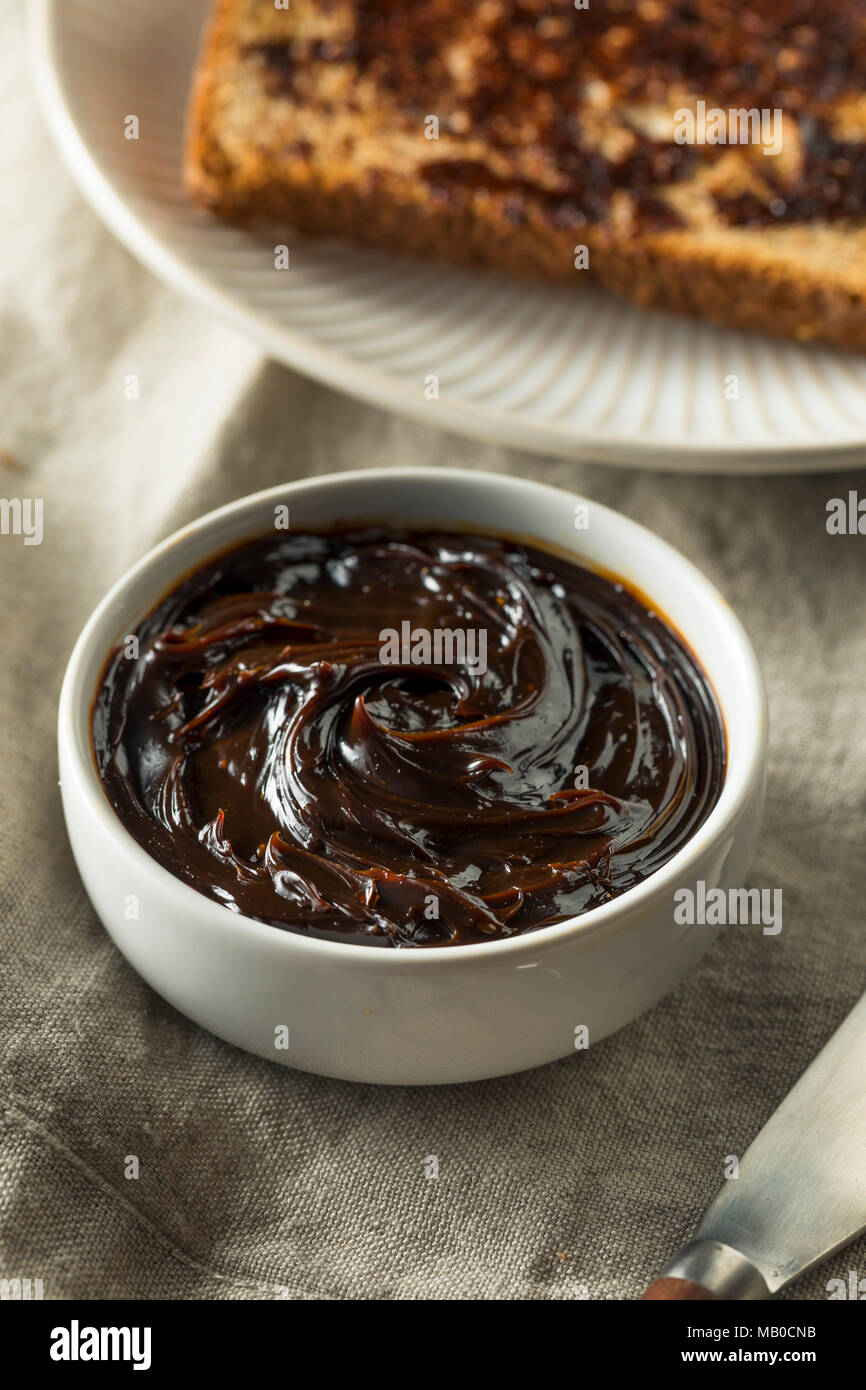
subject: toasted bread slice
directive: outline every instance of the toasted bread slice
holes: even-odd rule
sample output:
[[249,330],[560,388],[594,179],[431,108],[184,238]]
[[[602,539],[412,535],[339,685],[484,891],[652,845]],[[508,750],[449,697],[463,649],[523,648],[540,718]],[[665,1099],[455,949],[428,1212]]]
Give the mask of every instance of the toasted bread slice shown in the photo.
[[195,77],[188,124],[185,180],[194,199],[227,219],[281,221],[303,232],[350,238],[420,255],[579,285],[589,278],[643,303],[690,313],[720,323],[866,351],[866,8],[857,0],[757,0],[747,6],[719,6],[716,0],[594,0],[585,11],[564,0],[292,0],[288,10],[269,0],[217,0]]

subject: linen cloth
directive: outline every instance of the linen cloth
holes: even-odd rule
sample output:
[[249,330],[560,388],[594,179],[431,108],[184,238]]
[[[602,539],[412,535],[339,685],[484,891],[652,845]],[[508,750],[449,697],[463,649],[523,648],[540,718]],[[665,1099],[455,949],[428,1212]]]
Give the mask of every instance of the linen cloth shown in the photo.
[[[0,664],[0,1277],[42,1278],[46,1298],[340,1299],[635,1298],[686,1238],[722,1180],[725,1156],[742,1152],[866,986],[863,891],[866,752],[864,729],[866,538],[826,535],[825,502],[866,484],[863,473],[799,478],[684,477],[556,462],[461,440],[354,403],[262,359],[255,348],[161,286],[114,241],[74,191],[37,113],[23,52],[21,4],[7,0],[0,11],[0,96],[7,138],[1,142],[0,494],[45,499],[43,544],[0,536],[2,660]],[[374,1088],[294,1073],[236,1050],[184,1019],[143,984],[111,943],[85,898],[65,836],[57,784],[54,723],[62,668],[81,625],[108,585],[151,545],[194,516],[259,487],[344,468],[409,462],[500,469],[575,488],[640,520],[682,549],[719,585],[751,632],[769,684],[772,738],[766,823],[750,884],[784,890],[784,928],[776,938],[749,927],[730,928],[674,995],[619,1034],[565,1061],[509,1078],[449,1088]],[[786,1298],[826,1297],[827,1279],[866,1269],[862,1240],[792,1287]],[[124,1177],[126,1155],[139,1156],[139,1179]],[[425,1178],[424,1158],[439,1157],[439,1180]],[[125,398],[128,376],[139,377],[139,399]]]

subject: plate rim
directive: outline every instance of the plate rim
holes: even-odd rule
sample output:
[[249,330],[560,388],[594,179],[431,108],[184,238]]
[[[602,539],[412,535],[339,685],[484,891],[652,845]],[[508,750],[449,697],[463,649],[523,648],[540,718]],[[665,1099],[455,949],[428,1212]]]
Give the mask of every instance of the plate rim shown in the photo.
[[842,470],[866,464],[866,435],[837,435],[826,441],[748,443],[711,447],[690,444],[678,438],[645,441],[613,433],[591,434],[553,422],[530,420],[519,412],[447,396],[448,416],[442,420],[421,393],[393,376],[334,350],[248,306],[237,292],[225,290],[211,274],[198,269],[130,206],[88,145],[70,106],[68,68],[64,67],[59,31],[61,0],[28,0],[27,22],[30,65],[42,114],[75,184],[95,213],[127,250],[157,278],[251,339],[270,357],[314,381],[384,411],[476,441],[579,462],[682,474],[779,475]]

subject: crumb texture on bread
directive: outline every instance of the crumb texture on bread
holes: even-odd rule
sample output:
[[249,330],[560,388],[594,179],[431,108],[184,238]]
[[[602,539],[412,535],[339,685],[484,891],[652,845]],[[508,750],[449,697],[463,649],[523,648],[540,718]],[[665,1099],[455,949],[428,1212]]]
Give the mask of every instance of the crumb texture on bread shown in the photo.
[[[217,0],[202,46],[190,103],[186,155],[186,184],[195,200],[226,219],[279,221],[307,233],[347,237],[421,255],[576,284],[589,277],[637,300],[739,326],[866,350],[866,7],[858,0],[758,0],[748,6],[720,6],[716,0],[595,0],[584,11],[565,0],[291,0],[290,9],[277,9],[272,0]],[[578,246],[587,247],[588,270],[574,268]]]

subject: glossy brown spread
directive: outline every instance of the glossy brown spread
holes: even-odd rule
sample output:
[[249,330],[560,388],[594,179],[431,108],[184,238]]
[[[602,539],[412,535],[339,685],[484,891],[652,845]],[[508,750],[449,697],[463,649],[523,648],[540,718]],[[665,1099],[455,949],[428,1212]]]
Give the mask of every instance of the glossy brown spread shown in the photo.
[[95,701],[92,724],[96,765],[110,802],[134,838],[171,872],[230,909],[287,929],[336,940],[402,947],[441,946],[501,939],[579,914],[624,892],[668,861],[704,821],[719,796],[725,772],[724,734],[713,692],[691,653],[668,623],[621,583],[516,541],[471,535],[370,529],[313,534],[272,533],[217,556],[183,580],[109,658]]
[[[463,204],[481,189],[510,195],[508,214],[515,223],[539,215],[559,226],[619,224],[627,201],[629,225],[661,230],[691,223],[691,205],[676,195],[676,185],[693,182],[700,170],[726,159],[727,173],[702,189],[722,221],[740,224],[797,222],[862,215],[866,210],[863,92],[866,81],[866,10],[860,0],[759,0],[721,5],[717,0],[593,0],[581,10],[570,0],[414,0],[354,0],[309,11],[303,22],[269,20],[270,40],[251,43],[248,50],[262,65],[271,92],[325,111],[354,110],[362,133],[364,112],[379,110],[390,134],[420,131],[428,113],[437,114],[447,157],[418,148],[418,172],[438,200]],[[699,99],[719,108],[784,112],[790,160],[764,158],[746,150],[732,167],[729,146],[677,144],[663,118]],[[321,37],[314,22],[317,12],[328,36]],[[261,14],[273,9],[269,0],[259,0]]]

